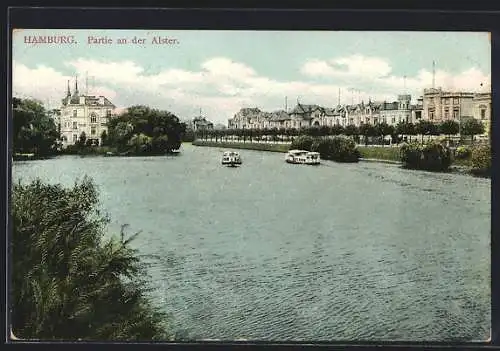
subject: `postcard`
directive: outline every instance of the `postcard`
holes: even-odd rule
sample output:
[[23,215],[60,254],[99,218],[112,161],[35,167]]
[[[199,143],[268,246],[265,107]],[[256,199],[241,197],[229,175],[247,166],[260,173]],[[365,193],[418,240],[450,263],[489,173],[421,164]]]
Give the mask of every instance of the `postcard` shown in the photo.
[[490,246],[491,226],[491,163],[490,140],[491,104],[491,46],[488,32],[178,30],[16,29],[12,31],[12,261],[11,331],[17,340],[246,341],[284,342],[405,341],[485,341],[490,338],[491,320]]

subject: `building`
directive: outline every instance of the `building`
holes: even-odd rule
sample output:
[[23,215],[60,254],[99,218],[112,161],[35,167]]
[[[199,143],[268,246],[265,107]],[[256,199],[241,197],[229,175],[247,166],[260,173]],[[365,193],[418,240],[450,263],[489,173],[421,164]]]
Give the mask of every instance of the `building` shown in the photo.
[[460,122],[461,120],[473,117],[473,103],[474,93],[468,92],[458,92],[444,91],[440,88],[430,88],[425,90],[422,99],[422,119],[432,122],[439,123],[448,120],[453,120]]
[[214,126],[212,122],[208,121],[205,117],[199,116],[193,119],[191,123],[191,127],[193,131],[198,132],[196,131],[209,130],[213,130]]
[[478,94],[462,92],[444,92],[440,89],[425,89],[423,96],[417,99],[416,105],[411,103],[411,94],[399,94],[396,101],[389,102],[385,101],[380,102],[371,101],[348,105],[338,105],[332,108],[313,104],[309,105],[299,103],[288,113],[284,111],[268,112],[263,111],[256,107],[252,108],[242,108],[233,118],[228,120],[229,129],[302,128],[341,125],[339,126],[370,124],[386,123],[393,126],[403,122],[416,123],[421,120],[428,120],[438,123],[448,119],[459,120],[472,117],[483,120],[485,124],[489,122],[491,107],[491,93]]
[[116,106],[103,96],[83,95],[79,93],[77,80],[75,80],[75,87],[73,93],[71,93],[69,83],[68,84],[66,96],[62,101],[62,105],[60,109],[60,115],[58,116],[60,127],[63,147],[70,145],[74,145],[81,137],[82,133],[85,133],[86,139],[90,141],[93,145],[100,145],[103,132],[107,131],[107,121],[113,116],[113,112]]
[[484,124],[485,128],[485,135],[490,135],[491,113],[491,92],[482,92],[474,95],[472,102],[472,114],[473,118],[479,120]]

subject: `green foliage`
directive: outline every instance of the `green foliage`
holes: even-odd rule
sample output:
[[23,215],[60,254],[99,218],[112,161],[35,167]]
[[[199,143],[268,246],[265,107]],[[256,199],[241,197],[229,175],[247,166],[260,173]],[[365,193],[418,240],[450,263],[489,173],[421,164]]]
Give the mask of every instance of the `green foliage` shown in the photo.
[[295,149],[306,150],[311,151],[312,149],[313,144],[315,140],[312,136],[307,135],[303,135],[298,137],[293,140],[290,146],[290,149]]
[[458,122],[452,120],[448,120],[446,121],[445,121],[439,125],[439,130],[441,134],[450,135],[454,135],[459,133],[460,127]]
[[283,153],[289,151],[289,146],[286,144],[280,144],[258,143],[247,143],[239,142],[241,143],[233,142],[229,142],[227,143],[223,142],[207,141],[201,140],[197,140],[192,143],[195,146],[199,146],[218,147],[223,148],[242,149],[257,150],[262,151],[281,152]]
[[377,135],[377,132],[374,126],[370,124],[364,123],[360,125],[359,130],[359,134],[363,136],[364,136],[365,145],[369,144],[368,143],[368,137],[372,137]]
[[332,138],[323,138],[315,140],[310,151],[314,151],[319,152],[322,159],[328,160],[332,160],[338,162],[358,162],[360,155],[353,140],[349,138],[343,137],[334,137]]
[[[169,112],[150,108],[146,106],[139,105],[128,108],[124,114],[112,119],[108,123],[109,137],[108,137],[110,145],[116,146],[120,152],[148,152],[156,154],[160,154],[167,153],[180,148],[182,138],[186,130],[186,125],[180,121],[178,117]],[[144,144],[144,136],[150,138],[148,143]],[[139,139],[135,136],[143,135]]]
[[422,137],[422,141],[424,135],[431,135],[435,136],[440,134],[438,125],[426,120],[420,120],[415,126],[415,130],[416,134],[420,134]]
[[183,142],[191,142],[195,140],[195,135],[193,131],[194,130],[185,130],[187,131],[183,134],[182,139]]
[[136,154],[145,154],[149,152],[152,148],[153,145],[152,138],[142,133],[138,134],[135,134],[129,139],[128,144]]
[[322,159],[333,160],[339,162],[358,162],[359,158],[359,153],[353,140],[349,138],[337,136],[338,137],[330,137],[314,138],[310,136],[300,136],[293,141],[289,149],[296,149],[319,152]]
[[470,158],[472,153],[472,149],[470,147],[464,146],[458,146],[455,153],[455,158],[461,160]]
[[360,153],[360,157],[368,159],[373,159],[393,161],[400,161],[400,152],[399,148],[393,147],[383,147],[359,146],[358,149]]
[[492,164],[491,155],[491,148],[488,144],[487,146],[477,146],[472,149],[471,157],[472,165],[472,172],[475,174],[485,176],[491,176],[491,162]]
[[38,156],[49,156],[55,154],[57,151],[59,136],[58,129],[54,121],[48,114],[41,102],[31,99],[25,99],[13,98],[13,143],[14,153],[33,153]]
[[82,147],[87,145],[86,143],[87,139],[86,134],[84,131],[82,131],[77,142],[77,146],[78,145]]
[[146,299],[144,266],[139,259],[137,253],[129,244],[133,237],[125,239],[123,229],[120,238],[104,239],[104,232],[108,219],[100,214],[98,207],[98,193],[92,181],[86,178],[71,188],[64,188],[60,185],[47,185],[38,180],[26,185],[17,184],[13,187],[12,204],[13,238],[12,243],[12,313],[13,333],[17,338],[26,339],[59,340],[158,340],[170,338],[165,324],[166,316],[154,309]]
[[471,141],[475,137],[473,136],[483,134],[485,130],[485,128],[482,122],[475,119],[468,119],[463,123],[460,129],[462,135],[469,136],[471,137]]
[[403,166],[407,168],[434,171],[444,171],[448,170],[452,160],[450,149],[441,143],[431,142],[426,144],[416,143],[405,144],[400,148],[401,154],[401,159]]
[[360,134],[359,130],[355,125],[351,124],[346,126],[344,131],[345,135],[350,136],[356,136]]
[[106,131],[107,130],[104,130],[101,135],[101,146],[108,146],[108,135]]

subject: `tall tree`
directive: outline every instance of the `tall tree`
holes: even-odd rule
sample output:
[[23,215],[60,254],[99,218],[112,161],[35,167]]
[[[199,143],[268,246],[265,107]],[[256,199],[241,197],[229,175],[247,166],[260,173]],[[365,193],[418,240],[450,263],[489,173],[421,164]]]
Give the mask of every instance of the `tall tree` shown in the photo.
[[48,156],[56,153],[57,149],[58,141],[60,137],[56,123],[48,114],[41,102],[33,99],[27,99],[13,98],[12,104],[13,108],[13,144],[14,152],[25,153],[34,153],[40,156]]
[[462,123],[460,130],[461,135],[471,136],[471,142],[473,142],[475,134],[476,135],[484,134],[485,128],[482,122],[478,120],[474,119],[469,119]]

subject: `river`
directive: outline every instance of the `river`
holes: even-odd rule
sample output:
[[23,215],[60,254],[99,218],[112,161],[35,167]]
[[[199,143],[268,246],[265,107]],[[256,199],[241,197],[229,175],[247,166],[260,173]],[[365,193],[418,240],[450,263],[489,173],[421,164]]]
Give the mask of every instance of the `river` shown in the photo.
[[342,164],[325,161],[319,166],[290,165],[284,162],[284,154],[239,149],[244,164],[238,168],[223,167],[220,163],[222,149],[183,144],[180,156],[150,157],[89,157],[65,156],[43,161],[14,162],[13,181],[28,181],[37,177],[50,182],[70,185],[85,174],[91,176],[100,189],[101,205],[111,216],[110,232],[118,233],[121,224],[129,224],[128,233],[143,231],[133,243],[142,253],[159,257],[151,267],[154,302],[172,314],[173,328],[188,333],[190,338],[251,339],[280,341],[379,340],[486,340],[490,335],[490,180],[455,174],[441,174],[401,169],[396,165],[374,163]]

